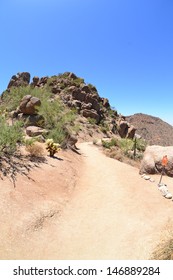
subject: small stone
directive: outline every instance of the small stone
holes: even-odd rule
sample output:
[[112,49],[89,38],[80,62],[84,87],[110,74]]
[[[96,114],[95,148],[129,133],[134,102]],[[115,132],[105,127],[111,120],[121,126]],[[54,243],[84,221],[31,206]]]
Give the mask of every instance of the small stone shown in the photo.
[[148,179],[151,181],[149,182],[154,182],[156,181],[152,178]]
[[150,176],[145,175],[143,178],[146,180],[150,180]]

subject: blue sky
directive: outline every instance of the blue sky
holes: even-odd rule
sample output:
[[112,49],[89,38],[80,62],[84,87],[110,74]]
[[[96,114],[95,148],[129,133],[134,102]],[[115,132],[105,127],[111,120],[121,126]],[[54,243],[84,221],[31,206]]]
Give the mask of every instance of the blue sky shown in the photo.
[[18,72],[27,71],[33,76],[52,76],[67,71],[71,71],[84,78],[86,83],[91,83],[96,86],[101,96],[109,99],[112,106],[116,108],[120,114],[128,115],[140,112],[157,116],[173,125],[173,15],[173,0],[41,0],[0,0],[0,20],[1,32],[0,55],[0,92],[4,91],[12,75]]

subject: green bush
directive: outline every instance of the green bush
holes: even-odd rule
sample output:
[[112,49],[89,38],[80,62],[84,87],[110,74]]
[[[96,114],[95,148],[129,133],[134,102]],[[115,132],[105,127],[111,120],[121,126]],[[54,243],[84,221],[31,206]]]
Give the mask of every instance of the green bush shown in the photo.
[[[34,88],[30,86],[26,86],[28,87],[24,87],[14,88],[10,89],[10,93],[5,91],[3,98],[3,106],[0,107],[0,111],[4,112],[4,108],[7,108],[7,112],[8,111],[16,110],[20,103],[22,98],[27,95],[35,96],[41,100],[41,106],[38,107],[38,113],[41,118],[40,121],[41,122],[40,126],[50,131],[45,137],[48,138],[53,138],[55,142],[61,143],[65,140],[66,134],[64,130],[67,126],[75,128],[73,130],[78,129],[74,124],[77,115],[75,110],[71,110],[66,107],[59,98],[55,99],[51,98],[54,96],[51,92],[50,88],[47,85],[43,88]],[[27,118],[25,125],[29,121]]]
[[77,86],[81,86],[79,85],[84,83],[84,79],[82,78],[78,78],[74,80],[73,79],[73,83]]
[[16,110],[19,105],[21,100],[25,95],[30,94],[29,91],[29,87],[23,87],[15,88],[15,87],[10,89],[10,93],[7,91],[3,93],[3,98],[2,96],[3,103],[1,104],[1,108],[5,107],[8,112],[10,112],[14,110]]
[[13,154],[16,151],[17,147],[18,144],[23,143],[23,134],[21,126],[24,125],[20,122],[16,122],[13,126],[12,124],[11,126],[7,124],[5,118],[0,117],[0,132],[1,130],[0,137],[0,153],[1,155],[5,153],[9,154]]
[[41,101],[41,105],[38,109],[38,113],[43,117],[44,121],[44,127],[48,129],[51,129],[55,127],[57,122],[58,122],[62,114],[63,110],[64,109],[62,104],[61,103],[58,99],[54,101],[50,101],[45,98]]
[[136,139],[136,147],[138,151],[144,152],[146,148],[147,144],[145,140],[143,139]]
[[24,87],[14,87],[10,89],[10,92],[6,91],[7,92],[4,92],[2,100],[3,100],[3,102],[1,106],[1,108],[4,107],[6,108],[8,112],[15,110],[16,110],[20,103],[22,99],[25,95],[29,95],[37,97],[43,102],[45,100],[49,100],[47,99],[51,98],[51,93],[48,87],[42,88],[32,88],[31,86],[28,86]]
[[92,118],[88,117],[87,119],[90,124],[94,125],[98,122],[93,118]]
[[135,151],[135,140],[131,139],[128,139],[124,138],[119,140],[119,145],[121,149],[124,153],[127,156],[131,158],[141,159],[142,158],[142,154],[145,150],[146,146],[146,144],[145,140],[141,139],[136,139],[136,155],[134,155]]
[[52,139],[56,142],[62,144],[66,137],[66,135],[65,131],[60,123],[60,125],[57,124],[57,126],[55,128],[51,129],[47,136],[47,138],[51,138]]
[[101,120],[100,124],[99,122],[100,129],[102,132],[106,134],[110,129],[108,123],[107,123],[103,120]]
[[128,139],[124,138],[119,140],[119,145],[122,151],[126,154],[130,151],[132,151],[134,147],[134,141],[132,139]]
[[114,146],[118,146],[119,144],[118,139],[113,138],[109,141],[106,141],[102,140],[102,146],[108,149],[109,149]]

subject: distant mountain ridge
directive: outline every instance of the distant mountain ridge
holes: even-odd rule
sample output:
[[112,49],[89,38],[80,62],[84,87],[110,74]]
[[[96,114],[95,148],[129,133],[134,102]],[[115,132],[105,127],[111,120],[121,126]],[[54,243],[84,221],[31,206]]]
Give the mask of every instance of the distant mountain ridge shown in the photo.
[[173,126],[172,126],[161,119],[160,118],[145,114],[140,113],[136,113],[136,114],[130,116],[126,116],[126,120],[131,124],[135,126],[136,130],[136,133],[142,136],[146,140],[149,145],[150,145],[173,146]]

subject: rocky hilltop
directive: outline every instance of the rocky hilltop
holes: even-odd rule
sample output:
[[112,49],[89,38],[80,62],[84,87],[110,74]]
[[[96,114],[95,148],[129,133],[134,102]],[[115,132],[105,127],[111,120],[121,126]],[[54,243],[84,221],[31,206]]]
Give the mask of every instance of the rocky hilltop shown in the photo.
[[173,126],[167,123],[160,119],[160,118],[145,114],[139,113],[126,117],[126,119],[130,124],[134,125],[136,129],[136,133],[142,136],[146,140],[149,145],[150,145],[173,146]]
[[[100,96],[95,86],[91,84],[86,84],[84,79],[71,72],[67,72],[49,77],[41,77],[34,76],[31,82],[31,75],[27,72],[23,72],[12,76],[8,84],[6,92],[5,90],[1,97],[1,104],[7,104],[10,96],[17,92],[14,89],[26,88],[25,95],[21,95],[21,99],[17,107],[10,113],[13,118],[29,119],[30,125],[35,126],[45,121],[40,119],[41,116],[37,112],[38,107],[41,107],[42,103],[38,96],[34,96],[34,89],[44,89],[50,91],[52,97],[47,101],[54,102],[58,99],[63,103],[65,107],[71,110],[75,109],[80,119],[81,127],[80,132],[85,125],[85,134],[93,135],[93,131],[97,131],[109,137],[113,136],[113,134],[117,134],[122,138],[128,138],[133,139],[135,134],[135,127],[127,122],[124,117],[118,115],[117,111],[112,110],[108,99]],[[94,130],[91,131],[91,126],[95,124]]]
[[[39,97],[34,95],[34,89],[43,89],[48,90],[51,94],[48,101],[54,102],[59,98],[64,105],[64,106],[70,110],[74,109],[77,113],[80,124],[80,129],[79,133],[85,141],[88,140],[88,136],[94,137],[96,130],[101,137],[104,135],[108,137],[114,137],[114,133],[123,138],[128,138],[133,139],[136,133],[146,140],[149,145],[157,145],[166,146],[173,145],[173,127],[159,118],[144,114],[141,113],[130,116],[124,117],[120,115],[114,110],[111,107],[108,99],[100,96],[95,85],[85,83],[84,79],[71,72],[66,72],[58,75],[41,77],[34,76],[31,81],[31,76],[29,72],[22,72],[12,76],[7,86],[7,90],[1,95],[1,104],[7,105],[10,101],[9,96],[16,94],[14,90],[15,89],[20,92],[20,88],[25,88],[17,105],[12,111],[8,110],[13,118],[28,119],[30,120],[30,126],[38,126],[38,128],[32,128],[36,130],[36,134],[43,130],[40,128],[48,128],[40,124],[44,122],[43,116],[40,116],[36,109],[43,105]],[[26,129],[27,135],[30,128]],[[28,134],[31,135],[32,131]]]

